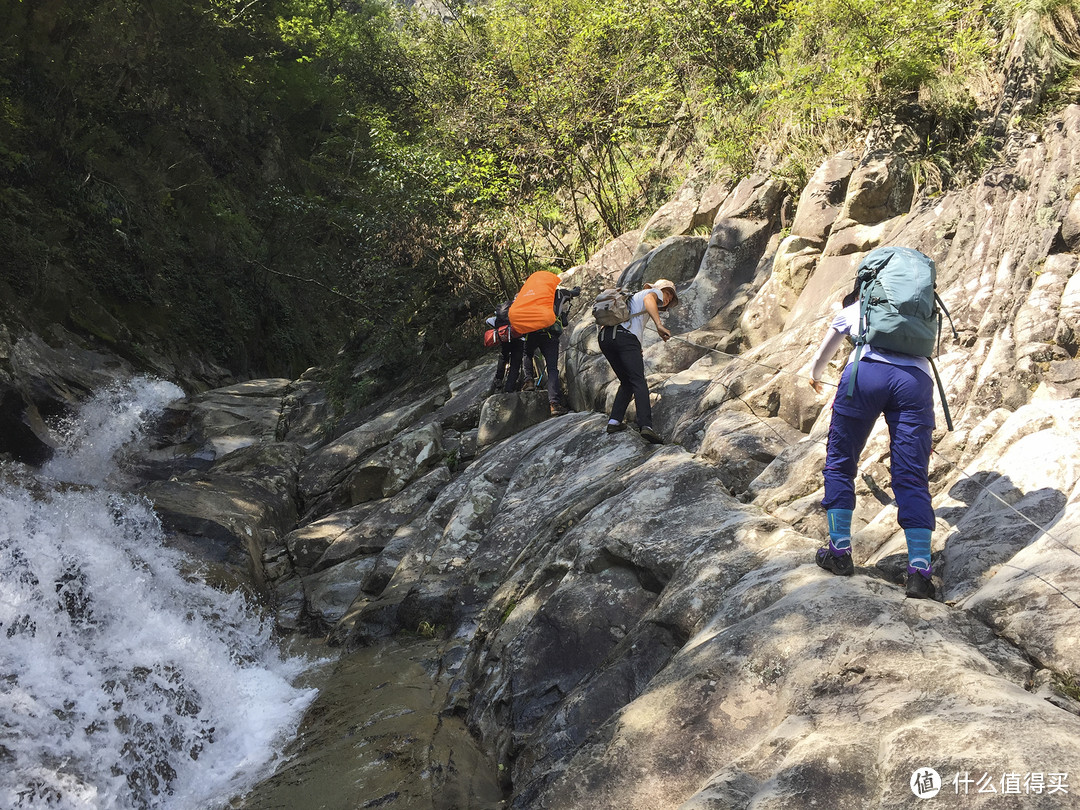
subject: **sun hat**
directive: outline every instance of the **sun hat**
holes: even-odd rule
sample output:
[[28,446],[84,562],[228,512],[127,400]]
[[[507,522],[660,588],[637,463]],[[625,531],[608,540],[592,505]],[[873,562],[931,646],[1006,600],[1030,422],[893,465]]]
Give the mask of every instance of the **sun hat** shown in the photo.
[[679,301],[674,282],[667,279],[658,279],[651,283],[647,283],[643,285],[645,289],[654,289],[662,291],[666,289],[671,291],[672,296],[671,303],[667,306],[675,306]]

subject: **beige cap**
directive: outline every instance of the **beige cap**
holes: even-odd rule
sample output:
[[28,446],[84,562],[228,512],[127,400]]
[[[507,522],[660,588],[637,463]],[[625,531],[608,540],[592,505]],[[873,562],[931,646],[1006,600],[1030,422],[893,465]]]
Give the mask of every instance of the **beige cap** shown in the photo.
[[674,283],[667,279],[658,279],[651,283],[647,283],[642,286],[646,289],[670,290],[672,295],[672,299],[669,306],[673,306],[678,303],[678,297]]

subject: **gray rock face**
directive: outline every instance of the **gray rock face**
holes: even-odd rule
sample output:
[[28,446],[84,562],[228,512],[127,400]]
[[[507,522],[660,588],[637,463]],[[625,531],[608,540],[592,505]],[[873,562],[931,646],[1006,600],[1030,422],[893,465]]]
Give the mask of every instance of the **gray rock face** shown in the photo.
[[813,174],[802,192],[794,221],[791,227],[791,234],[819,248],[823,248],[847,196],[849,182],[856,163],[856,157],[853,153],[845,151],[826,161]]
[[664,277],[678,285],[695,277],[708,246],[709,240],[702,237],[688,236],[673,236],[662,241],[646,255],[630,264],[617,281],[618,285],[635,290],[641,289],[645,283],[651,283]]
[[166,528],[195,540],[209,556],[234,563],[246,558],[254,581],[261,588],[266,586],[267,575],[264,566],[264,553],[277,545],[297,521],[296,498],[297,470],[302,450],[296,445],[267,442],[243,448],[227,455],[207,471],[191,471],[167,480],[150,482],[139,490],[152,501]]
[[[944,779],[942,807],[1061,807],[1060,796],[1026,790],[1023,776],[1080,773],[1080,705],[1067,685],[1080,666],[1080,545],[1080,365],[1080,275],[1071,222],[1080,170],[1080,107],[1069,107],[1036,137],[1014,143],[1006,161],[985,178],[932,199],[917,199],[905,165],[913,154],[914,132],[883,123],[858,154],[838,155],[821,167],[796,209],[791,236],[779,238],[783,189],[761,177],[681,198],[654,222],[656,232],[682,229],[707,206],[716,226],[694,268],[695,237],[677,236],[663,247],[629,233],[565,278],[589,291],[608,285],[635,262],[644,275],[665,250],[677,256],[683,307],[665,317],[678,339],[663,343],[647,330],[644,353],[658,427],[670,444],[650,446],[633,431],[607,435],[603,414],[616,387],[587,315],[575,317],[563,341],[568,391],[579,412],[551,419],[543,394],[486,397],[490,366],[460,370],[424,394],[388,403],[358,424],[319,429],[319,386],[265,382],[262,407],[232,391],[212,394],[223,413],[204,417],[195,446],[250,445],[148,489],[165,515],[236,544],[251,536],[284,629],[307,629],[352,649],[422,628],[453,638],[443,654],[454,684],[446,704],[499,760],[514,808],[912,808],[911,776],[933,767]],[[824,538],[821,473],[835,387],[818,396],[807,383],[808,364],[861,256],[879,244],[904,244],[932,254],[960,338],[944,337],[938,363],[957,430],[937,432],[930,481],[937,521],[933,547],[939,601],[906,600],[901,586],[906,558],[891,491],[889,437],[883,423],[872,433],[860,463],[853,537],[856,574],[839,579],[813,565],[814,551]],[[999,792],[992,795],[955,792],[986,774]],[[841,351],[824,380],[834,385],[846,358]]]
[[[912,807],[911,777],[919,768],[932,767],[950,780],[954,773],[1022,774],[1042,771],[1045,758],[1075,763],[1080,719],[1027,692],[1022,686],[1028,663],[977,623],[936,603],[906,603],[896,590],[866,578],[828,579],[804,566],[774,576],[766,585],[771,598],[751,615],[731,623],[717,622],[693,637],[639,696],[593,733],[555,779],[524,806],[552,808],[590,807],[715,807],[716,794],[736,792],[762,807],[808,807],[864,808],[872,796],[876,807]],[[954,735],[973,722],[986,732],[975,752]],[[1029,798],[1016,797],[1011,807],[1034,806]]]
[[523,430],[548,418],[550,408],[546,392],[535,391],[506,394],[498,394],[490,398],[485,402],[480,414],[477,441],[481,447],[486,446],[519,433]]
[[306,456],[300,472],[300,491],[305,502],[315,504],[322,498],[332,497],[333,490],[345,481],[359,462],[370,453],[386,445],[404,429],[434,409],[434,397],[421,400],[381,414]]
[[48,460],[57,445],[57,439],[47,421],[69,415],[80,401],[96,390],[104,388],[117,378],[130,377],[133,372],[131,365],[118,357],[82,347],[76,338],[58,326],[54,327],[51,344],[33,333],[21,333],[0,325],[0,451],[21,462],[38,466]]

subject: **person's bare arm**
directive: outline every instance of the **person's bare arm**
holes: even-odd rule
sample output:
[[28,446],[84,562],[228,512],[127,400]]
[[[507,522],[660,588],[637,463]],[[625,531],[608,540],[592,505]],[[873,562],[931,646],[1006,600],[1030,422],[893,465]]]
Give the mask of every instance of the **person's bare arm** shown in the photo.
[[657,301],[657,296],[651,294],[644,297],[644,306],[645,310],[651,318],[662,340],[667,341],[671,336],[670,331],[661,323],[659,315],[659,309]]
[[825,368],[829,361],[840,347],[845,336],[842,332],[830,327],[811,362],[810,371],[811,380],[810,384],[817,393],[822,393],[823,389],[820,380]]

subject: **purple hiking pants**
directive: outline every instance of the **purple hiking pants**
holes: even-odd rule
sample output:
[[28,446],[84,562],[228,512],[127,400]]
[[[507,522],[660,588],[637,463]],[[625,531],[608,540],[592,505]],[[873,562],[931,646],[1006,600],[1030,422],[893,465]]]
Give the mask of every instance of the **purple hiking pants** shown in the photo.
[[934,424],[933,397],[933,381],[918,368],[864,359],[859,361],[855,390],[852,397],[847,396],[850,364],[842,373],[834,403],[824,470],[825,496],[822,503],[826,509],[855,509],[854,481],[861,453],[879,415],[884,414],[890,436],[892,488],[898,508],[898,523],[903,528],[934,529],[935,523],[928,482],[928,470]]

